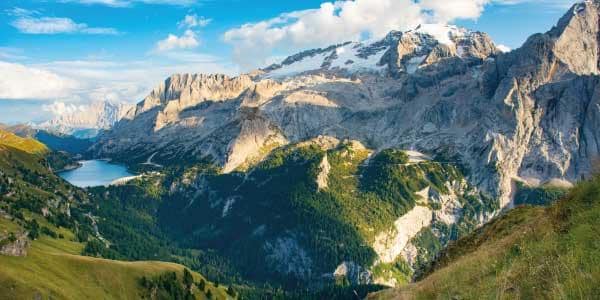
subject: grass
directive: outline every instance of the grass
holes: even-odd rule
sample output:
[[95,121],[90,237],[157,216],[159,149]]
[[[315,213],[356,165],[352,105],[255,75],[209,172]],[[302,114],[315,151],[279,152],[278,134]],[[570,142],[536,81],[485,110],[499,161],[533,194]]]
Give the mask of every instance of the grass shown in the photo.
[[521,182],[517,182],[518,189],[515,195],[514,201],[515,205],[548,205],[561,198],[565,196],[568,192],[568,188],[556,186],[548,185],[544,185],[537,187],[531,187],[526,184]]
[[49,151],[47,147],[43,144],[33,139],[19,137],[14,134],[0,129],[0,145],[8,146],[32,154],[43,154]]
[[564,198],[550,207],[519,207],[502,216],[474,233],[452,245],[444,252],[432,269],[422,280],[404,287],[370,295],[368,299],[596,299],[600,293],[600,218],[600,178],[579,184]]
[[[0,256],[0,294],[7,299],[34,299],[39,296],[55,299],[140,299],[144,292],[138,281],[142,276],[151,277],[167,272],[173,272],[182,273],[184,267],[180,265],[171,263],[149,261],[137,262],[126,262],[80,256],[84,244],[73,241],[74,236],[70,231],[63,228],[57,228],[38,215],[26,214],[26,219],[35,218],[42,226],[46,226],[56,232],[64,235],[65,239],[56,239],[43,235],[38,239],[32,242],[26,257]],[[6,219],[0,219],[0,231],[21,231],[20,225]],[[216,288],[211,284],[207,284],[215,299],[227,299],[224,287]],[[204,294],[195,290],[196,299],[205,299]],[[197,273],[192,273],[196,282],[204,278]]]

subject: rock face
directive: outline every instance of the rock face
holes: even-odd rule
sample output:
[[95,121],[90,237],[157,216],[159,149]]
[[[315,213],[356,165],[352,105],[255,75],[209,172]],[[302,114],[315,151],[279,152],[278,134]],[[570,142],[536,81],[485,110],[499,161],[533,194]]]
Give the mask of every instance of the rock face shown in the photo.
[[0,255],[15,256],[23,257],[27,255],[27,249],[29,246],[30,242],[27,236],[27,233],[20,233],[22,234],[5,236],[0,234]]
[[[376,151],[389,148],[413,149],[468,170],[467,184],[491,198],[500,200],[500,208],[510,207],[517,179],[534,185],[552,181],[573,182],[591,173],[593,162],[600,152],[599,1],[586,1],[576,5],[547,33],[534,35],[520,48],[508,53],[501,53],[487,35],[450,26],[423,25],[409,32],[392,32],[382,40],[372,43],[348,43],[303,52],[253,74],[230,78],[223,75],[175,75],[165,81],[111,130],[103,134],[91,150],[95,154],[142,164],[152,156],[154,162],[164,165],[181,162],[209,160],[221,166],[224,173],[233,171],[282,145],[301,142],[324,136],[341,140],[355,140]],[[415,247],[410,241],[420,229],[436,222],[453,224],[460,208],[454,195],[466,183],[450,183],[447,196],[423,191],[423,197],[439,204],[442,209],[434,211],[418,206],[396,222],[397,232],[381,236],[374,246],[382,262],[392,262],[400,255],[408,262],[415,257]],[[310,260],[289,239],[273,240],[266,249],[272,253],[272,262],[293,261],[299,273],[305,273]],[[328,163],[325,159],[320,167],[319,188],[327,190]],[[349,272],[350,261],[337,273]],[[490,216],[482,216],[479,222],[483,224]]]
[[73,135],[83,138],[88,138],[97,135],[100,130],[105,130],[110,128],[125,116],[132,107],[131,105],[120,103],[116,104],[108,101],[99,101],[86,106],[75,107],[70,111],[63,114],[51,120],[35,126],[37,128],[59,133]]
[[422,229],[431,225],[433,219],[432,217],[433,213],[431,209],[425,206],[417,206],[396,221],[394,225],[395,232],[389,233],[383,233],[378,236],[373,247],[379,257],[380,262],[385,263],[393,263],[409,243],[411,239],[415,237]]

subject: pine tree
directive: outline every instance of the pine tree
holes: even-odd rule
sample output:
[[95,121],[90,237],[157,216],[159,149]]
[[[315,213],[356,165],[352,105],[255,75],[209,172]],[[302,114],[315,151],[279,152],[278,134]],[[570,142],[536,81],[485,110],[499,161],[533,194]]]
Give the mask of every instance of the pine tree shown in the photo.
[[230,296],[235,297],[236,295],[236,293],[232,286],[230,285],[227,290],[227,292]]
[[205,291],[206,283],[204,279],[200,279],[200,281],[201,282],[197,283],[197,287],[203,292]]
[[189,289],[191,289],[192,285],[193,285],[194,281],[193,277],[190,271],[186,268],[184,270],[183,277],[183,281],[185,286]]

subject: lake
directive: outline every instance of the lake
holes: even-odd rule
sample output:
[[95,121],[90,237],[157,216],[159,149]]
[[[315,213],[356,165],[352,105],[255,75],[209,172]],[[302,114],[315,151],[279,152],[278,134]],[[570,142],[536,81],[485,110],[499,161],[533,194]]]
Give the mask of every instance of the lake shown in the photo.
[[59,173],[59,176],[74,185],[80,187],[104,186],[108,185],[115,180],[126,177],[133,176],[133,174],[129,173],[126,167],[121,165],[110,163],[104,160],[89,160],[87,161],[80,161],[82,166],[76,169]]

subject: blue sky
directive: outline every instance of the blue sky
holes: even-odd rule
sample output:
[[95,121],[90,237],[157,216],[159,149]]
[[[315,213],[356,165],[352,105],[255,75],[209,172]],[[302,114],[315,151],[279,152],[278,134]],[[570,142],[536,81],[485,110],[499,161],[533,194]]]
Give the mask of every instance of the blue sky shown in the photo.
[[407,29],[422,22],[446,22],[489,33],[496,42],[515,49],[531,34],[549,30],[574,0],[422,0],[415,4],[414,0],[357,0],[336,2],[316,0],[280,1],[272,0],[3,0],[0,4],[0,78],[0,122],[40,121],[65,112],[60,109],[106,99],[116,101],[137,102],[165,77],[176,72],[204,73],[223,72],[231,75],[267,64],[300,50],[363,37],[379,37],[391,29]]

